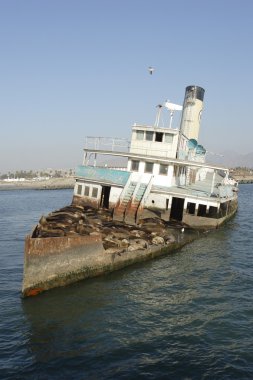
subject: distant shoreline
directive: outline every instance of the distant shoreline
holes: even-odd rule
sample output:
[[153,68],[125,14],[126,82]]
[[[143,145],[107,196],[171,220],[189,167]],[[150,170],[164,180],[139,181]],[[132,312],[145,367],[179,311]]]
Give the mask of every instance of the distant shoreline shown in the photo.
[[[47,180],[31,180],[10,182],[8,181],[0,181],[0,191],[7,190],[46,190],[69,189],[74,189],[75,179],[74,177],[68,177],[66,178],[51,178]],[[253,176],[234,176],[233,178],[237,180],[241,184],[253,183]]]
[[72,189],[74,188],[75,180],[72,176],[67,178],[51,178],[47,180],[36,181],[32,180],[12,182],[6,181],[0,181],[0,191],[3,190],[43,190],[48,189],[46,190],[61,189]]

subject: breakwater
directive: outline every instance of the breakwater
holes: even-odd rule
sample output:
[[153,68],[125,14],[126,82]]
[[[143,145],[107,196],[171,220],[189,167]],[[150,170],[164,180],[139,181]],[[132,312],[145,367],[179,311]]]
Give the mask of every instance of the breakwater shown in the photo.
[[238,183],[243,184],[252,184],[253,182],[253,178],[251,177],[249,178],[242,178],[238,179]]
[[0,181],[0,191],[11,190],[45,190],[68,189],[73,189],[75,181],[76,180],[72,177],[68,177],[64,178],[51,178],[47,180],[36,180],[14,181]]
[[253,175],[241,174],[233,174],[233,178],[240,184],[248,184],[253,183]]

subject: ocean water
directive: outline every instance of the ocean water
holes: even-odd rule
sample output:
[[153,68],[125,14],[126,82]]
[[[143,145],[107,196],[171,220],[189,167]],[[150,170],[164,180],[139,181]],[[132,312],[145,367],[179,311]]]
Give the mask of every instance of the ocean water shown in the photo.
[[216,231],[209,233],[175,253],[101,277],[80,282],[64,288],[55,289],[33,298],[25,299],[20,298],[23,264],[24,238],[42,215],[70,203],[72,196],[72,190],[0,191],[0,379],[177,379],[253,379],[253,235],[252,231],[253,185],[240,185],[239,212],[227,225]]

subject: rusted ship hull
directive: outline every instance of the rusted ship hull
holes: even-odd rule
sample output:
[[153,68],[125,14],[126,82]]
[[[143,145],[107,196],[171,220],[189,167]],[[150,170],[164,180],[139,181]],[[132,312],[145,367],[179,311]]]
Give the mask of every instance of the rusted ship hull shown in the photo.
[[[135,226],[114,222],[106,211],[84,208],[72,205],[56,211],[41,219],[31,235],[26,236],[25,243],[24,268],[22,292],[23,297],[36,295],[46,290],[67,285],[85,279],[105,274],[128,266],[132,264],[148,260],[172,252],[202,235],[197,227],[189,229],[184,224],[174,225],[159,219],[147,218],[141,221],[139,226]],[[205,229],[214,229],[234,215],[237,209],[237,203],[230,208],[230,213],[216,221],[213,225],[208,224]],[[60,234],[60,236],[51,236],[50,234]],[[202,224],[205,225],[205,219]]]
[[141,249],[131,251],[122,249],[121,252],[109,252],[104,249],[101,236],[58,237],[50,238],[34,238],[27,236],[25,242],[25,252],[24,271],[22,293],[24,297],[36,295],[44,291],[52,288],[59,287],[85,279],[108,273],[128,266],[133,264],[151,259],[171,252],[196,239],[199,235],[196,231],[192,231],[182,234],[181,231],[177,231],[177,238],[169,244],[162,244],[154,245]]
[[22,292],[23,296],[35,295],[45,290],[56,287],[65,285],[88,277],[95,271],[98,275],[101,256],[103,249],[101,237],[95,236],[58,237],[40,238],[34,238],[27,236],[25,240],[24,270]]

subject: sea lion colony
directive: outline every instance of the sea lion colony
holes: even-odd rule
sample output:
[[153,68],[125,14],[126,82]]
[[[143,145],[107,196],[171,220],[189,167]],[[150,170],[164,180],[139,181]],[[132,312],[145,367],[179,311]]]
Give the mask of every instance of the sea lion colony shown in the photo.
[[[40,238],[57,237],[81,235],[97,235],[102,236],[102,240],[104,248],[108,253],[119,253],[125,251],[132,251],[146,248],[151,245],[167,245],[176,241],[178,233],[178,226],[172,226],[158,218],[150,218],[141,220],[138,226],[128,225],[122,222],[118,222],[112,221],[112,214],[110,211],[103,209],[98,210],[89,206],[72,205],[73,204],[52,212],[46,216],[42,216],[38,224],[33,231],[32,238]],[[169,226],[174,228],[169,230]]]

